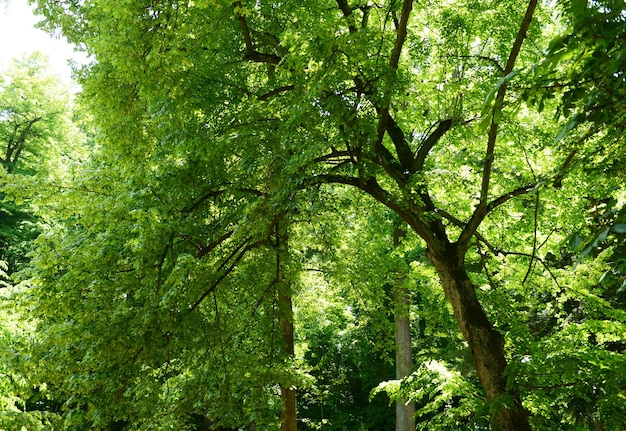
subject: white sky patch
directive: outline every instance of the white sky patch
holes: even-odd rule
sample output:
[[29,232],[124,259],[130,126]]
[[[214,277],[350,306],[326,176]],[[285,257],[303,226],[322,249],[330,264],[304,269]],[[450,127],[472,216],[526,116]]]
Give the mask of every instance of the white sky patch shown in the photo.
[[57,74],[66,82],[71,82],[71,68],[68,64],[68,60],[72,59],[80,63],[86,63],[86,56],[81,53],[74,52],[73,47],[67,43],[65,39],[52,36],[42,30],[35,28],[36,23],[42,19],[33,15],[33,7],[29,6],[26,0],[0,0],[0,69],[5,69],[12,59],[21,55],[39,51],[47,55],[53,72]]

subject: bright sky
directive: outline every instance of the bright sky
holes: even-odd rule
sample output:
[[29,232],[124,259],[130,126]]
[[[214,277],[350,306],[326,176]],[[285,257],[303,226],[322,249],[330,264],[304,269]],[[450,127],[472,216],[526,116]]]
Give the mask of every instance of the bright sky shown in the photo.
[[34,27],[40,19],[33,15],[32,8],[28,5],[27,0],[0,0],[0,69],[4,69],[13,58],[22,54],[37,51],[41,51],[49,57],[50,64],[54,72],[61,76],[63,80],[69,82],[71,78],[71,69],[67,63],[68,59],[74,59],[79,62],[85,62],[84,55],[74,52],[72,47],[63,39],[54,38],[45,32]]

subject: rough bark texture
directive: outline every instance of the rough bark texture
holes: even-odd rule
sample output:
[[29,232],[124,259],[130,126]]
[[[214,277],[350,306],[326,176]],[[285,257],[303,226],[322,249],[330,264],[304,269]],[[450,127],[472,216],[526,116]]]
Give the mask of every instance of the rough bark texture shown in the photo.
[[428,253],[428,257],[434,265],[440,278],[445,294],[453,309],[456,319],[464,337],[467,341],[474,360],[474,364],[488,401],[492,401],[501,397],[506,398],[512,404],[510,408],[501,408],[495,413],[494,422],[494,429],[501,431],[530,431],[528,412],[523,408],[518,392],[511,390],[507,390],[507,380],[504,373],[507,363],[504,352],[504,340],[502,335],[493,328],[476,296],[475,289],[464,268],[463,254],[459,253],[454,245],[450,245],[437,254]]

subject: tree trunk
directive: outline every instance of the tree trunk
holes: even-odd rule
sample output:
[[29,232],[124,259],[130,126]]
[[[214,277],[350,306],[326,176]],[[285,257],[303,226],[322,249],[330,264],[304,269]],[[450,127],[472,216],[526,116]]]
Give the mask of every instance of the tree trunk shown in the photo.
[[[405,274],[398,274],[395,281],[394,292],[394,332],[396,356],[396,379],[400,380],[411,374],[413,368],[411,330],[410,323],[410,297],[408,289],[402,286],[405,279]],[[396,401],[396,418],[395,431],[415,431],[415,403],[403,397]],[[406,230],[401,227],[396,227],[394,231],[394,247],[398,246],[402,238],[406,237]]]
[[434,265],[439,276],[446,296],[452,307],[460,329],[470,348],[478,375],[489,402],[499,398],[504,401],[510,408],[503,407],[497,410],[493,420],[495,428],[500,431],[530,431],[528,412],[523,408],[519,394],[516,390],[512,389],[507,390],[507,380],[505,374],[507,363],[504,351],[504,337],[493,328],[476,296],[475,288],[468,276],[464,266],[464,253],[459,253],[456,246],[452,244],[443,248],[441,252],[436,254],[429,250],[427,256]]
[[[413,367],[412,354],[412,345],[410,329],[409,307],[410,299],[408,289],[399,286],[395,286],[394,292],[395,310],[394,309],[395,332],[396,360],[396,379],[402,379],[410,375]],[[415,403],[405,398],[401,398],[396,401],[396,420],[395,431],[415,431]]]
[[[286,352],[290,357],[294,357],[294,333],[293,316],[291,294],[289,285],[289,292],[287,294],[279,289],[279,301],[281,312],[281,317],[279,323],[286,347]],[[281,385],[282,410],[281,413],[281,431],[297,431],[296,401],[296,391],[291,387]]]
[[[288,357],[293,358],[295,350],[294,345],[294,332],[292,298],[292,286],[288,270],[284,270],[283,266],[288,258],[288,235],[286,229],[277,232],[277,246],[276,277],[278,294],[279,314],[279,325],[284,343],[285,352]],[[297,431],[296,401],[296,392],[292,387],[281,384],[281,397],[282,401],[281,420],[281,431]]]

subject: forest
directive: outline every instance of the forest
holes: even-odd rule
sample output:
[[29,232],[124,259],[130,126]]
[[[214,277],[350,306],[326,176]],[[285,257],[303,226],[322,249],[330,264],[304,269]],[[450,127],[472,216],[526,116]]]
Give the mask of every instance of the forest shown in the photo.
[[74,68],[77,93],[50,73],[45,54],[17,57],[0,77],[0,429],[10,431],[100,430],[277,431],[493,430],[498,431],[622,431],[626,429],[626,9],[625,0],[120,0],[31,0],[46,32],[62,36],[88,56],[88,63]]

